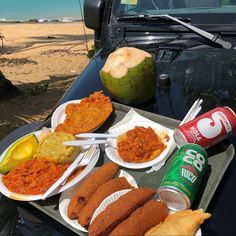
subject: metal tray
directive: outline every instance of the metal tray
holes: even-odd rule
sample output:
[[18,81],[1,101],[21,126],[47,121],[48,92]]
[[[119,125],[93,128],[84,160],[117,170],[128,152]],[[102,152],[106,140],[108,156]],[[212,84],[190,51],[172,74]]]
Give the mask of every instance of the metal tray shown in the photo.
[[[227,140],[214,146],[207,150],[209,156],[207,169],[200,187],[200,189],[193,204],[191,208],[193,209],[202,208],[206,210],[226,170],[234,156],[235,153],[233,145]],[[164,167],[162,167],[159,171],[148,174],[146,172],[147,169],[137,170],[132,170],[120,167],[131,174],[136,180],[139,186],[151,187],[152,188],[157,189],[169,165],[172,158],[173,154],[167,161]],[[85,233],[79,231],[66,223],[62,218],[58,210],[59,195],[47,199],[46,201],[39,201],[31,202],[29,203],[68,228],[79,235],[85,235]],[[100,132],[105,132],[108,128],[116,123],[121,120],[130,109],[130,107],[116,103],[112,103],[114,104],[114,111],[107,122],[97,131]],[[169,128],[173,129],[178,126],[180,122],[176,120],[161,116],[153,113],[147,112],[141,110],[135,109],[138,113],[144,116]],[[101,152],[99,160],[97,166],[101,165],[105,162],[109,160],[106,156],[104,152],[103,146],[101,146]]]

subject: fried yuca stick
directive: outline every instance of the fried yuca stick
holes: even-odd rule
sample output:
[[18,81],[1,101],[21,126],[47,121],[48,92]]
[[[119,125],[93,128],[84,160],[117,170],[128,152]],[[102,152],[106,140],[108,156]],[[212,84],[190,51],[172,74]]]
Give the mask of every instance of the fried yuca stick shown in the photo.
[[124,189],[128,189],[133,188],[129,183],[124,177],[120,177],[118,178],[112,179],[100,186],[89,200],[87,204],[85,206],[81,211],[79,215],[78,221],[81,225],[85,227],[88,226],[93,215],[93,214],[102,201],[108,196],[117,191]]
[[136,209],[141,206],[146,202],[155,194],[155,190],[148,188],[137,188],[130,191],[112,203],[93,220],[89,227],[89,235],[92,236],[98,236],[107,235],[119,224],[124,220]]
[[149,200],[144,206],[140,207],[133,212],[127,219],[122,222],[111,232],[110,236],[123,236],[128,234],[130,236],[143,236],[147,230],[148,231],[151,228],[163,221],[168,214],[168,209],[165,203],[160,201],[153,200]]
[[89,199],[94,193],[97,189],[99,187],[106,182],[114,177],[114,176],[117,172],[118,171],[119,165],[116,164],[112,162],[109,162],[104,164],[104,165],[100,167],[85,180],[79,187],[74,195],[71,199],[69,204],[67,213],[69,218],[72,219],[78,219],[81,209],[85,206]]

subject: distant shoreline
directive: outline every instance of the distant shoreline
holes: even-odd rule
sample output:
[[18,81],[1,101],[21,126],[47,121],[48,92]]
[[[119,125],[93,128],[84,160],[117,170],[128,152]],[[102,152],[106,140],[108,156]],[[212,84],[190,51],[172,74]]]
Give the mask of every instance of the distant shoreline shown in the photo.
[[81,22],[83,21],[82,17],[81,19],[74,19],[66,18],[61,20],[57,19],[51,19],[53,20],[45,19],[37,19],[21,20],[12,20],[0,19],[0,24],[10,24],[31,23],[72,23]]

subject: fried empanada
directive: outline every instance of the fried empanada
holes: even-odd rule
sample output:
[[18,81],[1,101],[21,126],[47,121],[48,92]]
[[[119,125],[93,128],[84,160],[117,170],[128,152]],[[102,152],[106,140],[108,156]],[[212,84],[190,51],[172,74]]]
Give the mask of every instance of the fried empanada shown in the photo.
[[202,209],[195,210],[193,211],[189,209],[183,211],[172,214],[171,214],[167,217],[166,218],[163,223],[161,223],[156,226],[152,228],[147,232],[146,231],[145,236],[149,236],[168,235],[168,236],[175,235],[175,236],[182,235],[180,236],[187,235],[195,235],[195,234],[199,227],[204,221],[210,217],[212,215],[208,213],[204,213]]

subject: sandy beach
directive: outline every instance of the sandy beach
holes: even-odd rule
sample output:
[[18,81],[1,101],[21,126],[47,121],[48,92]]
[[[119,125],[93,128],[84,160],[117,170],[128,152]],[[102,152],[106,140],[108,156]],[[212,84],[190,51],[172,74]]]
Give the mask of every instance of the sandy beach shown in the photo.
[[46,117],[54,107],[59,99],[88,63],[87,53],[87,49],[93,45],[93,31],[89,29],[85,28],[87,39],[84,35],[84,28],[82,22],[75,22],[73,23],[27,23],[5,24],[0,24],[0,33],[4,36],[2,49],[0,43],[0,69],[8,80],[10,80],[20,91],[20,95],[10,99],[0,100],[0,140],[16,128],[24,124],[45,119]]

